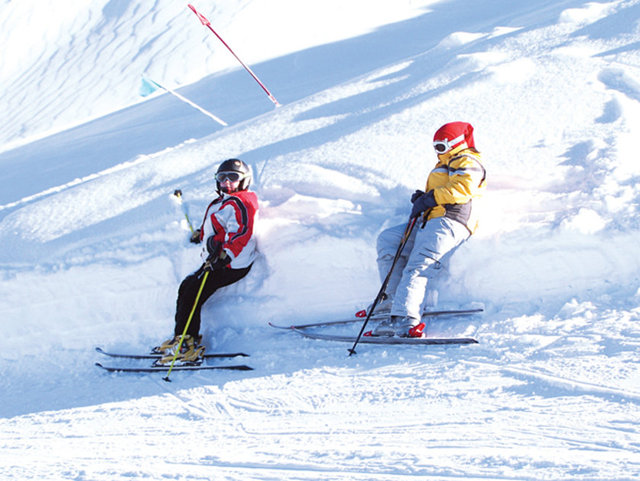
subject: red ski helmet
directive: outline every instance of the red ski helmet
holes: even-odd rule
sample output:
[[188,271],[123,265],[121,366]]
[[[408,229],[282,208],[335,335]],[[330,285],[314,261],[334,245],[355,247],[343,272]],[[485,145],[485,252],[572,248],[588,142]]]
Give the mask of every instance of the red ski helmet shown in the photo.
[[433,144],[437,154],[444,154],[460,146],[466,142],[467,147],[475,148],[475,145],[473,135],[473,127],[468,122],[451,122],[444,125],[438,129],[434,135]]

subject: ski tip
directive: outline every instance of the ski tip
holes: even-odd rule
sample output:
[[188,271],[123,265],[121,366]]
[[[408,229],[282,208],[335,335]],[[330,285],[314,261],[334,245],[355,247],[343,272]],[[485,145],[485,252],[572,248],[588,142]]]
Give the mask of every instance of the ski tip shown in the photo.
[[269,320],[268,325],[271,327],[278,329],[296,329],[296,326],[294,325],[279,325],[275,324],[270,321]]
[[355,315],[355,317],[360,318],[364,318],[368,315],[367,314],[366,310],[359,310]]
[[368,337],[373,337],[372,331],[370,330],[365,332],[364,331],[363,336]]

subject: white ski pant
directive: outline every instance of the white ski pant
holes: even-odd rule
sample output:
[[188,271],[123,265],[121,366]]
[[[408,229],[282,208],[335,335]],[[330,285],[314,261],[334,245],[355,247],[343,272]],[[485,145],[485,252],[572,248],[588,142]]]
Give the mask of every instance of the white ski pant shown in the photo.
[[[411,234],[405,245],[402,253],[395,266],[386,289],[386,294],[393,299],[391,311],[392,316],[407,316],[417,319],[421,318],[422,305],[425,298],[428,281],[436,276],[441,266],[441,262],[447,257],[470,236],[468,229],[463,224],[445,217],[439,217],[428,221],[423,229],[421,220],[417,221]],[[387,277],[407,225],[398,225],[382,231],[378,237],[377,244],[378,256],[377,260],[380,277],[382,281]]]

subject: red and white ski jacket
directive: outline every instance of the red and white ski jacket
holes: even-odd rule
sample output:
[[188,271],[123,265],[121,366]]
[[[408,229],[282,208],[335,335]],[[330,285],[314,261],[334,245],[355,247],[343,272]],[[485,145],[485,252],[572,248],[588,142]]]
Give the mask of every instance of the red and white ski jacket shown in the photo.
[[[231,194],[223,194],[212,202],[207,208],[201,228],[200,238],[203,242],[211,236],[222,243],[222,247],[231,260],[230,267],[234,269],[246,268],[252,264],[256,256],[256,241],[253,234],[254,224],[258,209],[258,199],[256,193],[249,191],[241,191]],[[205,242],[201,256],[205,261],[208,255]]]

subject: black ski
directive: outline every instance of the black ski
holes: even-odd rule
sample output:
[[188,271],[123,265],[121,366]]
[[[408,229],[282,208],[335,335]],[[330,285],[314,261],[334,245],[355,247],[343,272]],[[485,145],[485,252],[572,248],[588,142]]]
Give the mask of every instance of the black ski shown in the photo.
[[[379,344],[394,345],[398,344],[411,345],[449,345],[472,344],[478,343],[477,339],[471,338],[409,338],[395,337],[373,336],[362,336],[358,343]],[[315,333],[311,333],[305,330],[296,328],[289,328],[307,338],[321,340],[347,342],[354,343],[356,338],[355,336],[334,335]]]
[[[100,353],[107,356],[115,358],[140,359],[159,359],[163,355],[150,353],[151,354],[138,354],[118,353],[114,353],[105,351],[100,347],[96,347],[95,350]],[[244,357],[249,357],[249,355],[245,353],[239,352],[233,353],[215,353],[205,354],[204,357],[206,359],[223,358]]]
[[[170,366],[141,367],[106,366],[96,361],[95,365],[107,371],[112,372],[144,373],[155,372],[164,372],[169,371]],[[254,370],[250,366],[244,365],[218,365],[214,366],[208,365],[199,365],[197,366],[174,366],[172,371],[192,371],[215,370],[243,370],[241,371]]]
[[[286,326],[273,324],[272,322],[268,322],[270,326],[279,329],[302,329],[316,327],[321,327],[346,324],[360,322],[364,321],[364,317],[359,317],[343,320],[328,321],[305,324],[292,325]],[[477,308],[473,309],[448,310],[434,311],[427,311],[422,314],[422,318],[454,315],[468,315],[483,312],[483,308]],[[388,317],[388,314],[379,315],[374,313],[371,317],[370,321],[380,320]]]

